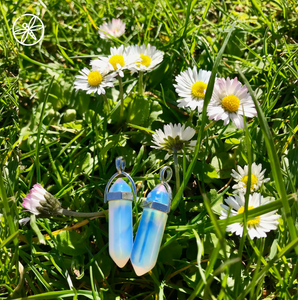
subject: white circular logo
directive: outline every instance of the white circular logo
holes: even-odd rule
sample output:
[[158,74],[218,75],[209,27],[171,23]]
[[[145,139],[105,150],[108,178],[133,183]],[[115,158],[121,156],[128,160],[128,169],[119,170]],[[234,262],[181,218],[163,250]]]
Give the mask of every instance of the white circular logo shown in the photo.
[[36,44],[40,42],[42,39],[44,35],[44,25],[40,18],[32,14],[24,14],[15,20],[14,24],[12,29],[14,38],[21,44],[25,46],[31,46]]

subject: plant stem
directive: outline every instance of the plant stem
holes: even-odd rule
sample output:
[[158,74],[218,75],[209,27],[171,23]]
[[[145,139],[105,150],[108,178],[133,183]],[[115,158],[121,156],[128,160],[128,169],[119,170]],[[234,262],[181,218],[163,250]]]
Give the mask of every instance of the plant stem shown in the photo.
[[173,154],[174,160],[174,166],[175,170],[176,186],[176,191],[177,193],[180,187],[180,183],[179,168],[177,153],[177,152],[175,149]]
[[139,84],[138,89],[139,95],[143,95],[143,73],[141,70],[139,73]]
[[195,110],[192,110],[190,113],[189,117],[186,123],[187,125],[191,126],[192,124],[193,117],[195,113]]
[[[44,100],[40,117],[37,134],[36,149],[36,157],[35,164],[36,172],[37,182],[41,182],[40,164],[39,161],[39,153],[41,145],[40,137],[41,135],[43,121],[45,113],[45,110],[48,99],[52,85],[54,81],[55,77],[53,76],[49,85],[47,89],[46,95]],[[33,171],[30,180],[30,187],[31,185],[33,175]]]
[[[5,187],[3,181],[2,172],[3,168],[1,164],[0,167],[0,199],[3,204],[3,211],[4,217],[6,221],[8,224],[9,230],[9,234],[12,235],[17,231],[14,221],[12,211],[10,210],[14,210],[13,203],[9,203],[6,192]],[[15,238],[13,240],[15,246],[18,247],[18,240],[16,235]]]
[[1,2],[0,4],[0,8],[4,21],[5,24],[7,28],[8,33],[9,33],[10,39],[11,41],[15,40],[13,38],[13,35],[12,35],[10,27],[6,18],[6,15],[4,11]]
[[122,78],[118,75],[119,86],[120,94],[121,105],[120,108],[120,114],[119,123],[122,120],[124,112],[124,104],[123,93],[123,89]]
[[102,94],[103,97],[107,107],[107,116],[110,112],[110,107],[106,94]]
[[211,127],[217,122],[213,120],[213,121],[209,123],[209,124],[204,127],[204,129],[205,131],[209,129]]
[[98,212],[84,213],[80,212],[76,212],[68,210],[62,208],[62,209],[59,210],[59,213],[67,216],[78,217],[89,218],[94,217],[105,216],[105,212],[102,211]]

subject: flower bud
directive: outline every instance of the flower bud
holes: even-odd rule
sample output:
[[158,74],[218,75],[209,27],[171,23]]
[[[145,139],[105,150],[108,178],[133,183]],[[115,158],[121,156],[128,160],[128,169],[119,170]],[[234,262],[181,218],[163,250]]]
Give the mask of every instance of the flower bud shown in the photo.
[[76,110],[74,109],[67,109],[65,112],[64,116],[63,114],[63,122],[67,123],[70,122],[75,121],[76,119]]
[[53,195],[49,193],[38,183],[33,186],[33,187],[30,191],[30,192],[23,200],[22,206],[28,210],[30,212],[36,215],[42,214],[43,215],[56,215],[61,214],[62,209],[61,204]]

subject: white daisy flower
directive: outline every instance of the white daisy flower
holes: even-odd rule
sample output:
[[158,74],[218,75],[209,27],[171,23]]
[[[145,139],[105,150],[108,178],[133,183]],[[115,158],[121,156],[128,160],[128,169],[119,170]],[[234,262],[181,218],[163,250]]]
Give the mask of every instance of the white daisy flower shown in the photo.
[[[119,37],[125,33],[125,23],[123,22],[119,19],[111,19],[113,20],[107,23],[103,23],[100,27],[99,34],[102,39],[108,39],[112,38],[109,35],[118,38]],[[106,34],[106,33],[110,34],[108,35]],[[105,32],[102,32],[103,31]]]
[[156,49],[156,47],[149,44],[148,43],[147,48],[145,45],[139,46],[138,45],[130,46],[130,52],[131,54],[137,62],[129,68],[133,73],[141,71],[141,72],[145,72],[145,71],[149,72],[155,69],[162,62],[164,53],[161,51]]
[[184,108],[188,107],[192,110],[197,108],[199,113],[203,110],[204,99],[208,83],[211,75],[211,71],[199,70],[198,73],[196,66],[192,68],[194,69],[189,68],[178,75],[175,79],[178,84],[174,84],[175,89],[177,94],[182,98],[178,100],[178,107],[182,107]]
[[246,117],[252,117],[257,116],[257,112],[253,101],[245,85],[241,85],[237,78],[231,79],[228,77],[226,80],[222,78],[216,80],[214,88],[212,97],[207,109],[207,114],[209,117],[209,119],[219,120],[223,120],[225,126],[229,123],[231,119],[237,128],[244,128],[244,124],[242,115],[245,114]]
[[[251,193],[258,190],[264,182],[265,183],[267,182],[271,179],[267,178],[263,178],[266,170],[265,168],[262,172],[262,164],[256,165],[255,161],[251,166],[251,187],[250,189]],[[233,168],[231,175],[237,183],[232,188],[244,193],[246,192],[246,190],[248,179],[248,165],[245,165],[243,169],[239,166],[237,166],[238,173]]]
[[116,80],[115,77],[117,74],[114,72],[109,74],[109,68],[106,67],[108,66],[101,65],[101,66],[94,68],[91,70],[85,67],[85,68],[78,72],[82,75],[76,75],[77,80],[74,82],[74,86],[76,90],[83,90],[87,91],[87,94],[91,94],[92,92],[100,94],[105,94],[105,88],[109,87],[113,87],[113,82]]
[[190,127],[185,127],[185,125],[181,126],[181,124],[175,124],[174,126],[172,123],[163,126],[164,132],[160,129],[156,130],[152,137],[152,141],[155,145],[150,147],[160,149],[168,151],[168,155],[165,157],[167,158],[174,152],[178,152],[182,150],[184,145],[187,150],[193,150],[194,146],[196,145],[196,141],[190,141],[195,134],[195,130]]
[[99,58],[91,61],[90,64],[93,68],[100,68],[100,69],[106,65],[108,66],[110,71],[116,71],[119,76],[124,77],[124,75],[123,70],[127,69],[135,64],[137,60],[135,56],[131,54],[130,47],[125,48],[122,44],[119,48],[113,47],[109,50],[111,54],[107,57],[99,56]]
[[[266,232],[277,229],[278,221],[276,220],[280,218],[280,215],[276,214],[277,209],[268,213],[258,216],[251,220],[247,220],[247,230],[249,235],[251,239],[257,238],[266,237]],[[229,196],[225,201],[229,206],[222,204],[220,205],[224,210],[221,211],[220,219],[225,219],[229,216],[234,216],[243,213],[245,209],[245,197],[243,193],[239,193],[239,197],[238,195],[233,196],[235,197]],[[269,203],[271,201],[265,201],[260,193],[249,194],[248,210],[258,207],[265,204]],[[242,237],[243,233],[243,223],[235,223],[227,226],[226,230]]]

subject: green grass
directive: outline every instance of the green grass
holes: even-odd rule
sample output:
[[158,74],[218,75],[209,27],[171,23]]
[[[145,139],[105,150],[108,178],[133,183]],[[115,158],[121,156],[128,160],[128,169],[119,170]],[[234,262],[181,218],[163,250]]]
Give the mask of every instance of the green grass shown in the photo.
[[[297,237],[298,215],[297,199],[298,183],[297,173],[298,167],[298,91],[297,38],[298,7],[296,1],[218,1],[214,0],[192,1],[117,1],[10,1],[0,1],[0,167],[0,212],[2,216],[0,226],[0,299],[144,299],[296,299],[298,267],[297,261],[298,241]],[[137,278],[129,262],[122,270],[117,267],[108,254],[108,219],[100,218],[81,223],[85,219],[56,216],[45,218],[31,218],[31,224],[19,227],[18,220],[30,215],[21,208],[22,199],[36,182],[40,182],[51,193],[59,198],[64,208],[82,212],[93,212],[108,209],[102,198],[106,184],[115,171],[115,158],[122,155],[126,161],[126,171],[131,174],[138,187],[138,200],[134,208],[134,233],[141,216],[141,200],[158,182],[159,169],[167,163],[174,171],[173,157],[164,160],[166,152],[151,148],[152,133],[170,122],[187,124],[196,130],[197,147],[192,155],[178,155],[181,185],[174,197],[156,267],[149,273]],[[74,76],[93,59],[99,55],[108,55],[111,46],[129,45],[149,43],[165,52],[164,60],[157,70],[143,76],[145,95],[138,94],[138,75],[125,75],[123,80],[124,98],[124,121],[119,122],[120,111],[119,84],[107,91],[110,112],[101,96],[91,96],[73,89]],[[270,181],[261,188],[262,195],[276,200],[268,204],[245,213],[244,222],[263,214],[277,209],[282,216],[278,229],[267,234],[267,238],[250,240],[247,235],[242,238],[225,232],[226,225],[243,220],[241,215],[219,221],[220,205],[232,191],[231,170],[249,162],[261,163]],[[222,120],[211,125],[205,110],[212,94],[212,87],[215,77],[236,77],[248,86],[258,110],[258,118],[248,119],[246,130],[237,130],[233,125],[223,126]],[[195,65],[202,69],[212,71],[212,78],[208,87],[203,113],[199,115],[177,107],[178,96],[173,86],[175,77],[182,71]],[[25,13],[37,14],[45,24],[45,37],[40,45],[23,47],[14,40],[10,30],[15,19]],[[95,27],[112,18],[121,18],[126,24],[126,35],[114,40],[101,40]],[[71,231],[54,232],[67,227],[71,227],[78,223],[78,227]],[[176,192],[175,175],[169,184]]]

